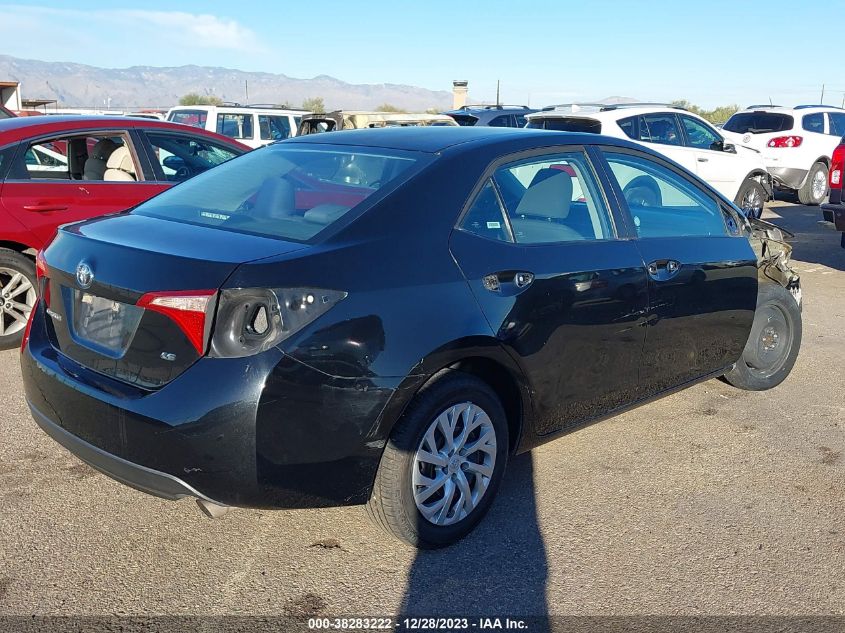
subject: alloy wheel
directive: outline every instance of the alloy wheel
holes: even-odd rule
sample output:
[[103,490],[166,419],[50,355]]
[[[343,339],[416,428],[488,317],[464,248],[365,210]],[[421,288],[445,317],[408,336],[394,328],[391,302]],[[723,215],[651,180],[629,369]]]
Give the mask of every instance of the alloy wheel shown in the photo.
[[439,526],[451,525],[467,517],[478,505],[487,490],[494,472],[497,448],[496,432],[491,419],[485,411],[472,402],[465,402],[450,407],[438,415],[427,429],[414,456],[412,483],[414,500],[418,510],[427,521]]
[[814,173],[812,183],[812,194],[815,200],[821,200],[824,196],[827,190],[827,178],[824,172],[820,169]]
[[752,217],[757,218],[762,214],[763,202],[762,197],[756,187],[749,187],[744,194],[740,205],[741,209]]
[[24,274],[12,268],[0,267],[0,336],[10,336],[16,334],[25,328],[29,317],[36,300],[36,292],[34,286]]

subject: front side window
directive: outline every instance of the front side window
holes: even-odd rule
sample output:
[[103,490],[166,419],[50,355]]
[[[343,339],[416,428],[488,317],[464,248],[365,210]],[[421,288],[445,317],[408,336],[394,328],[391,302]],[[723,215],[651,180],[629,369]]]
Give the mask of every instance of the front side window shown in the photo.
[[146,132],[145,134],[153,150],[156,160],[162,171],[165,180],[171,182],[181,182],[235,157],[241,153],[218,144],[211,142],[177,134],[153,132]]
[[716,200],[691,181],[652,159],[637,155],[604,150],[605,157],[626,201],[638,236],[644,238],[687,236],[724,236],[726,231],[723,215]]
[[208,114],[205,110],[194,110],[192,111],[182,110],[170,112],[169,121],[187,125],[194,127],[205,128],[207,120]]
[[639,136],[641,141],[669,145],[681,145],[681,137],[678,128],[676,118],[674,114],[648,114],[640,117],[640,129]]
[[261,140],[269,140],[276,141],[283,140],[291,136],[291,127],[289,118],[285,115],[258,115],[259,128]]
[[550,156],[528,159],[499,168],[493,176],[493,181],[505,210],[511,233],[516,243],[531,244],[608,239],[614,236],[608,212],[594,173],[585,154],[581,152],[567,152]]
[[218,114],[216,129],[217,133],[236,139],[253,139],[253,118],[252,114]]
[[491,119],[487,126],[494,127],[512,127],[511,118],[509,115],[501,115]]
[[824,133],[824,117],[823,113],[813,113],[802,117],[802,128],[807,131],[818,133]]
[[133,213],[226,230],[243,232],[304,242],[339,220],[378,191],[395,188],[410,175],[412,165],[423,160],[417,153],[359,147],[303,149],[275,143],[245,154],[168,190],[137,207]]
[[716,150],[722,141],[721,137],[705,124],[689,116],[681,115],[681,119],[688,139],[689,146],[700,149]]

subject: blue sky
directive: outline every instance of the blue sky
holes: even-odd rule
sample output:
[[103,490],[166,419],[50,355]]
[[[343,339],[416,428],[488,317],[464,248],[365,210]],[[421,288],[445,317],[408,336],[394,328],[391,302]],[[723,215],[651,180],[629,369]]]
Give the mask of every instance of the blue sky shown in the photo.
[[327,74],[352,83],[403,83],[450,91],[452,79],[468,79],[473,100],[494,100],[496,80],[501,79],[503,101],[539,105],[619,95],[658,101],[684,98],[706,107],[735,102],[744,105],[772,100],[783,105],[819,102],[822,83],[827,84],[825,103],[840,105],[845,87],[841,36],[829,25],[845,17],[845,0],[792,2],[781,0],[712,0],[702,3],[620,0],[534,0],[530,2],[410,2],[375,0],[322,0],[309,10],[307,2],[265,2],[204,0],[200,3],[148,0],[138,4],[79,0],[74,2],[0,3],[0,54],[51,61],[68,61],[115,68],[137,65],[170,66],[193,64],[282,73],[298,78]]

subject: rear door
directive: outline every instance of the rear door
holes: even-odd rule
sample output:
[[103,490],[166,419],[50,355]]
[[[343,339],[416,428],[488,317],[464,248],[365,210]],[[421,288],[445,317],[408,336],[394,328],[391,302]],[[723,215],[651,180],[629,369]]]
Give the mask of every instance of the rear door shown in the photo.
[[[646,395],[652,395],[726,368],[739,358],[749,335],[756,305],[757,291],[756,257],[747,238],[741,233],[739,217],[705,187],[667,162],[634,150],[604,147],[603,151],[618,197],[629,213],[649,278],[649,316],[640,379]],[[634,180],[657,190],[658,195],[645,205],[640,198],[625,198],[626,184]]]
[[[142,169],[135,146],[127,130],[105,130],[55,136],[21,143],[4,185],[1,204],[8,213],[24,225],[44,243],[51,239],[59,225],[120,211],[132,207],[162,190],[163,186],[147,179],[148,175]],[[128,172],[134,180],[107,181],[106,164],[111,153],[121,146],[128,148],[133,166]],[[110,141],[108,156],[101,153],[100,171],[92,171],[89,159],[97,159],[94,155],[99,143],[106,140]]]
[[542,436],[603,414],[637,398],[638,374],[647,305],[647,279],[642,259],[633,240],[619,239],[618,220],[604,196],[592,162],[583,148],[575,147],[511,157],[489,168],[451,238],[450,247],[493,331],[507,351],[518,361],[529,381],[534,399],[535,431]]

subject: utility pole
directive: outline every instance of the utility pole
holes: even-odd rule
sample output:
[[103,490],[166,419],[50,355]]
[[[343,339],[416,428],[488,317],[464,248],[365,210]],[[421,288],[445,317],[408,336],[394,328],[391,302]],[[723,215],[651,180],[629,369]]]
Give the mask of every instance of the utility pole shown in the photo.
[[821,95],[820,104],[823,104],[824,100],[825,85],[823,82],[822,86]]
[[248,80],[245,79],[245,94],[246,104],[250,103],[249,102],[248,84]]
[[500,106],[500,80],[497,80],[496,104],[496,106]]

